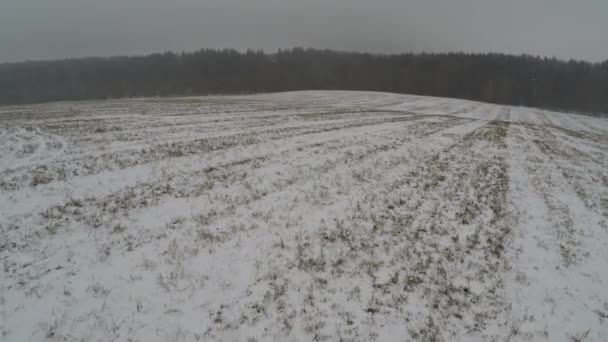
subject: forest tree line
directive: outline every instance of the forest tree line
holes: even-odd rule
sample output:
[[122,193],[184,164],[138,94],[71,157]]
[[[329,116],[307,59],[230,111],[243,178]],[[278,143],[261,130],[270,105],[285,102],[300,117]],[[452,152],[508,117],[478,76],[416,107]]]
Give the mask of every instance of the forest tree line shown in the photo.
[[296,48],[270,53],[261,51],[211,50],[207,49],[179,54],[169,52],[144,56],[99,58],[87,58],[0,64],[0,104],[22,104],[52,101],[183,95],[236,94],[298,90],[325,89],[381,91],[458,98],[502,104],[530,106],[588,113],[608,113],[608,62],[592,63],[572,60],[568,61],[524,55],[447,53],[443,54],[412,54],[384,55]]

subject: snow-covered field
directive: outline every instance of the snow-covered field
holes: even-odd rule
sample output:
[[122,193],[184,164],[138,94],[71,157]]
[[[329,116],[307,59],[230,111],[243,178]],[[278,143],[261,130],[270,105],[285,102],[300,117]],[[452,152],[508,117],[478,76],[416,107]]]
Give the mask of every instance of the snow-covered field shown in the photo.
[[342,92],[297,92],[254,96],[123,100],[0,107],[0,341],[129,341],[290,340],[555,341],[608,341],[608,120],[524,108],[499,106],[466,101],[379,93]]

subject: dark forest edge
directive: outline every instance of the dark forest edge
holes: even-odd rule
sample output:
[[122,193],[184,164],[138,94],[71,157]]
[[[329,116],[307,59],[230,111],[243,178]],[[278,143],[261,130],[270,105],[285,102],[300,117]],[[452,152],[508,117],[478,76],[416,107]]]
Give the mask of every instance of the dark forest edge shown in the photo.
[[526,106],[594,114],[608,113],[608,61],[597,63],[520,55],[455,53],[379,55],[374,54],[295,48],[271,53],[260,51],[213,50],[205,49],[194,52],[151,54],[145,56],[71,59],[51,61],[34,61],[0,64],[0,104],[27,104],[53,101],[185,95],[236,94],[321,89],[379,91],[457,98],[501,104]]

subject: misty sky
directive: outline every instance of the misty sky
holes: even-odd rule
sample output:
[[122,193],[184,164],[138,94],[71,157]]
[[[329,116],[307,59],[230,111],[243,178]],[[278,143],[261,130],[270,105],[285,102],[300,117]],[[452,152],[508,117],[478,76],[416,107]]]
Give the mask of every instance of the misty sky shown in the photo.
[[524,53],[599,61],[608,59],[608,0],[277,0],[0,0],[0,62],[70,57],[136,54],[153,52],[193,50],[204,48],[264,49],[268,51],[296,46],[377,52],[428,52],[451,51]]

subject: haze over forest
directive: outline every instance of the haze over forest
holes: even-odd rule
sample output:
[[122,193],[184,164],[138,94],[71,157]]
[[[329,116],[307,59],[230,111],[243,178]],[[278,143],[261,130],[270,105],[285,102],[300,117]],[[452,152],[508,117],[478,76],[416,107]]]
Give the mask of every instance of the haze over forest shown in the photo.
[[3,0],[0,9],[0,62],[94,56],[131,55],[167,51],[193,51],[202,48],[222,49],[231,47],[243,52],[249,48],[274,52],[278,49],[296,46],[379,53],[424,52],[497,52],[513,54],[526,54],[599,62],[608,58],[607,22],[608,2],[601,0],[514,0],[510,1],[486,0],[376,0],[320,0],[298,1],[270,0],[178,0],[169,2],[158,0],[57,0],[51,1],[29,0]]

